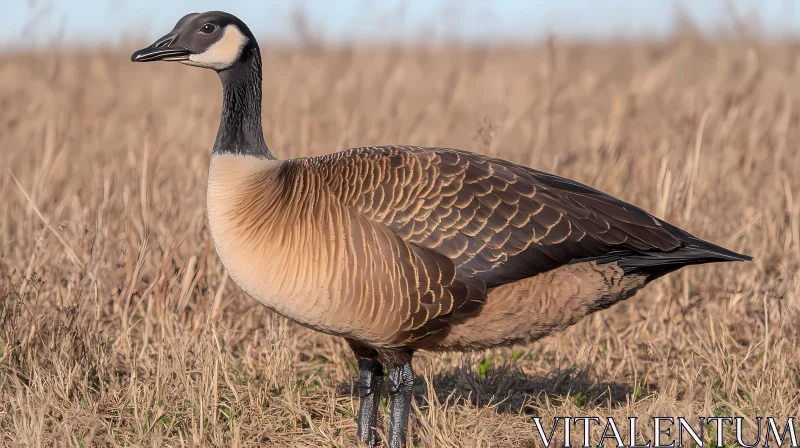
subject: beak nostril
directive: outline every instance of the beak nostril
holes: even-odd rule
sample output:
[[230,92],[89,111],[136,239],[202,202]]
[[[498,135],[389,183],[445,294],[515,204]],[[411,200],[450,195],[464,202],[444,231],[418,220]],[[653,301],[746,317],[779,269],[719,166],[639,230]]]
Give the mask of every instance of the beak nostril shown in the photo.
[[172,43],[175,39],[176,36],[168,36],[153,44],[154,49],[155,48],[163,48],[168,46],[172,44]]

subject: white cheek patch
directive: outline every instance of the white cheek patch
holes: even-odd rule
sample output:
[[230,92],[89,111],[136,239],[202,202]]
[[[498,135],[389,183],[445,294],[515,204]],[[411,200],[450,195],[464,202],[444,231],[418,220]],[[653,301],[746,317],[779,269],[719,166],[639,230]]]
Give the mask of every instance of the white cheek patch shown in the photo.
[[202,53],[189,55],[189,61],[183,61],[185,64],[221,70],[228,68],[240,57],[242,51],[248,40],[235,25],[227,25],[224,30],[222,37]]

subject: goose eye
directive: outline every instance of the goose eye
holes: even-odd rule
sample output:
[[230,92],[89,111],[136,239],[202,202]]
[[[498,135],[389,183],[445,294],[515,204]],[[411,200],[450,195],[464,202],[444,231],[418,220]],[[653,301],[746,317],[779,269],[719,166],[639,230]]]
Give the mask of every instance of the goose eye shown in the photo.
[[200,28],[199,33],[209,35],[213,33],[217,28],[214,24],[207,23]]

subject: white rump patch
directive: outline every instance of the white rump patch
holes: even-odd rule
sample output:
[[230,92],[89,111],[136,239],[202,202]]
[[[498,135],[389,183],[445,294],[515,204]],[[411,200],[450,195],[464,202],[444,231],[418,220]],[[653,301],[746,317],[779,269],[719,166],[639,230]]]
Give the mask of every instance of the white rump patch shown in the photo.
[[204,52],[197,54],[191,54],[188,60],[180,61],[184,64],[220,70],[230,67],[240,56],[244,47],[248,41],[247,37],[234,25],[227,25],[224,30],[222,37],[209,47]]

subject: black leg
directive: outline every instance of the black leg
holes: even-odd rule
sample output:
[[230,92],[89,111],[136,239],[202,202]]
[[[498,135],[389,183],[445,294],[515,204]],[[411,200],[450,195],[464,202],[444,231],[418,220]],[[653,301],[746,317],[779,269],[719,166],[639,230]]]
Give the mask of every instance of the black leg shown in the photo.
[[412,398],[414,379],[414,373],[410,362],[407,362],[401,366],[389,369],[388,377],[389,381],[389,395],[391,403],[391,424],[389,434],[389,446],[392,448],[402,448],[406,447],[406,437],[410,407]]
[[383,367],[378,360],[372,359],[358,359],[359,371],[359,377],[357,385],[359,393],[360,403],[358,418],[358,426],[357,435],[360,441],[370,447],[376,446],[378,439],[377,434],[375,429],[377,424],[377,414],[379,406],[383,381]]

